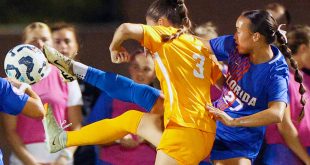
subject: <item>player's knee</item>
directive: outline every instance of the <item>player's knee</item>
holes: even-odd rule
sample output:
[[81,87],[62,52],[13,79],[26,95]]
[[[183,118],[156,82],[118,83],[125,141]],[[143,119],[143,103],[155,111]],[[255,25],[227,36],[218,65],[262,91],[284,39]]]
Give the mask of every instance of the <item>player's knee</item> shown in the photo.
[[143,113],[139,111],[134,110],[130,110],[126,112],[120,116],[119,117],[119,121],[120,119],[125,130],[129,132],[130,133],[136,134],[137,130],[138,127],[141,121],[141,119],[144,113]]

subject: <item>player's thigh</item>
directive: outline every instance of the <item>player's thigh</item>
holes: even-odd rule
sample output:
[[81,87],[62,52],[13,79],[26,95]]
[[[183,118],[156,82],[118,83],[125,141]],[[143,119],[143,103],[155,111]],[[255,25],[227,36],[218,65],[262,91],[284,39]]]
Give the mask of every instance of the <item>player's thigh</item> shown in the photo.
[[204,159],[209,155],[214,142],[215,134],[213,133],[207,133],[194,128],[188,128],[176,125],[172,125],[168,124],[163,134],[160,142],[156,150],[160,150],[174,159],[180,164],[188,164],[193,165],[197,164]]
[[214,160],[213,163],[215,165],[251,165],[251,160],[247,158],[241,157],[237,158],[234,158],[222,160]]
[[179,165],[179,164],[176,160],[165,153],[163,151],[159,150],[158,149],[156,156],[155,165]]
[[163,124],[162,115],[157,114],[153,114],[145,113],[141,119],[137,130],[137,134],[145,139],[149,142],[156,147],[157,147],[159,143],[162,136],[163,130]]

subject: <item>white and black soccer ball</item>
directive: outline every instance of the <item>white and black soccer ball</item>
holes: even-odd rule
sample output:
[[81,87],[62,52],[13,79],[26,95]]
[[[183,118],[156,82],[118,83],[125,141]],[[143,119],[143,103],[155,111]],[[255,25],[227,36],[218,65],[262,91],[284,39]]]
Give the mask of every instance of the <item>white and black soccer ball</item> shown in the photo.
[[5,58],[4,65],[5,72],[8,77],[15,78],[20,81],[25,83],[32,84],[36,83],[49,74],[50,70],[47,60],[41,50],[34,46],[29,44],[20,44],[22,45],[18,45],[12,49],[7,53]]

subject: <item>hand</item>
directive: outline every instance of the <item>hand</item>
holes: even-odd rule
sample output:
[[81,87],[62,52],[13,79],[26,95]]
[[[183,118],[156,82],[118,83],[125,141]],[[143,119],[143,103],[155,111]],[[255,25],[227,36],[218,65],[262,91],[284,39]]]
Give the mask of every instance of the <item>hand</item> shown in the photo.
[[20,87],[22,83],[16,79],[7,77],[6,79],[10,82],[8,83],[11,83],[14,87],[19,88],[20,88]]
[[121,48],[120,50],[110,50],[111,57],[111,61],[114,63],[118,63],[117,64],[119,63],[130,62],[130,55],[125,48]]
[[[35,160],[27,160],[29,161],[24,162],[26,161],[23,161],[23,164],[34,165],[46,165],[41,163],[40,163]],[[48,165],[50,164],[45,164]]]
[[57,159],[52,165],[67,165],[68,163],[67,157],[66,159],[65,157],[60,155]]
[[308,158],[305,163],[305,165],[310,165],[310,156],[308,156]]
[[130,149],[136,148],[136,147],[140,145],[140,139],[139,141],[134,139],[133,138],[131,134],[129,134],[124,137],[125,138],[120,139],[120,145],[125,148]]
[[213,107],[209,105],[206,106],[206,107],[209,111],[215,118],[215,119],[220,121],[224,124],[228,126],[234,126],[234,119],[229,116],[228,114],[223,111]]

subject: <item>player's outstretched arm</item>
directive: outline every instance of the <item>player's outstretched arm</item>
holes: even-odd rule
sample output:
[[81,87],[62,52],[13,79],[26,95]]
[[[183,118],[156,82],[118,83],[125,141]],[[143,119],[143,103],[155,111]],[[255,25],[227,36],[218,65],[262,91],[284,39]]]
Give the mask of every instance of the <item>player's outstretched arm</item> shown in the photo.
[[22,115],[23,114],[29,117],[36,118],[42,118],[44,115],[44,110],[43,105],[40,98],[39,97],[31,88],[27,88],[25,91],[25,93],[29,95],[29,98],[25,106],[22,111]]
[[246,127],[254,127],[265,126],[271,124],[279,123],[283,121],[284,112],[286,107],[286,103],[274,101],[269,103],[269,105],[268,109],[259,112],[251,115],[238,118],[234,118],[230,117],[227,113],[223,111],[213,107],[207,106],[207,108],[211,114],[213,114],[217,120],[219,120],[224,124],[229,126]]
[[22,83],[14,79],[8,78],[6,79],[14,86],[26,94],[30,96],[29,97],[24,107],[23,108],[21,113],[29,117],[34,118],[42,118],[44,114],[44,108],[40,98],[31,88],[30,86],[24,83]]
[[111,56],[111,59],[113,63],[118,63],[129,62],[130,58],[130,57],[126,50],[121,47],[122,43],[127,40],[130,39],[141,41],[143,38],[143,29],[141,24],[137,24],[125,23],[119,26],[114,34],[113,39],[111,43],[109,48]]

